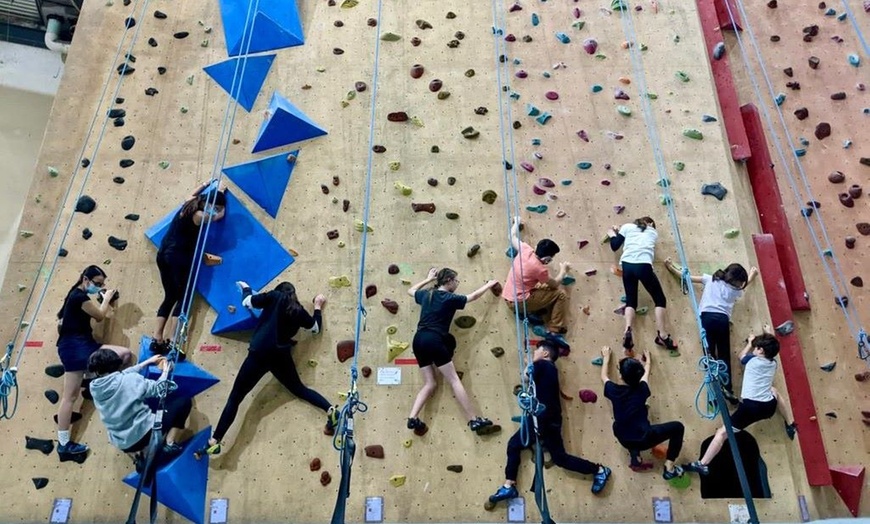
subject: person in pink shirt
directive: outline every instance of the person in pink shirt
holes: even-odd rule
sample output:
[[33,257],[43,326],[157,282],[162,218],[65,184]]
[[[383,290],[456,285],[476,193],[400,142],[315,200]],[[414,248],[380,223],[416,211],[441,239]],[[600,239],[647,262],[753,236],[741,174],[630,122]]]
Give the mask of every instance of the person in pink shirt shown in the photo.
[[541,239],[534,248],[519,239],[520,220],[515,218],[512,224],[510,235],[511,246],[516,255],[513,259],[512,265],[503,287],[502,297],[513,311],[519,309],[520,313],[528,314],[549,308],[549,315],[545,330],[536,330],[536,334],[549,338],[567,348],[567,344],[562,336],[567,332],[566,323],[566,316],[568,304],[568,294],[561,287],[561,282],[570,269],[570,263],[564,262],[559,263],[559,273],[552,279],[547,266],[560,251],[558,244],[550,239]]

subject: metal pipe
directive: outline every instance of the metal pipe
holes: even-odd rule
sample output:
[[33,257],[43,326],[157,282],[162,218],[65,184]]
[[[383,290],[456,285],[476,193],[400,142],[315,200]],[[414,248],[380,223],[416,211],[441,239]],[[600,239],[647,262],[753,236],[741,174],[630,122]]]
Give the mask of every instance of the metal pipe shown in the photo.
[[70,44],[61,41],[59,36],[61,28],[61,22],[59,18],[49,15],[46,26],[46,29],[44,41],[45,45],[49,50],[60,53],[63,60],[65,60]]

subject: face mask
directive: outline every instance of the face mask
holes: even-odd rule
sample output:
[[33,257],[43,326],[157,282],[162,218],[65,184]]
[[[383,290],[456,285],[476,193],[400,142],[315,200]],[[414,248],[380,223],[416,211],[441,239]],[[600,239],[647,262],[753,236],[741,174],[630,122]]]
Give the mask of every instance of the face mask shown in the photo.
[[91,294],[96,294],[100,292],[101,288],[93,283],[89,283],[89,284],[86,289],[86,293]]

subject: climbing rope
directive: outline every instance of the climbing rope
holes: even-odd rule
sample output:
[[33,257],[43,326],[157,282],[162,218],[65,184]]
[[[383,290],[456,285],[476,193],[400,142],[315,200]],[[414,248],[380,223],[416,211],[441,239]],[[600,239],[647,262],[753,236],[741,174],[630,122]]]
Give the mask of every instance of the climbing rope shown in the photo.
[[847,0],[841,0],[846,17],[848,18],[862,46],[866,58],[870,58],[870,47],[868,44],[863,32],[859,26],[855,17],[849,5]]
[[[57,244],[48,274],[42,275],[60,225],[64,209],[71,195],[97,122],[109,89],[110,79],[116,68],[115,64],[122,55],[124,43],[131,28],[125,24],[99,99],[74,168],[64,194],[48,239],[33,279],[19,318],[19,324],[13,331],[12,338],[7,348],[6,361],[0,368],[2,375],[0,379],[0,405],[3,409],[0,418],[11,419],[17,411],[17,391],[18,383],[16,374],[19,369],[38,314],[46,297],[60,259],[60,250],[69,234],[76,213],[71,213]],[[87,183],[96,164],[97,155],[107,130],[110,119],[106,110],[101,129],[93,148],[93,156],[88,164],[75,199],[76,203],[83,194]],[[137,24],[129,43],[125,57],[131,53],[139,35],[142,24]],[[40,280],[44,281],[41,289],[29,320],[24,320],[35,296]],[[126,75],[119,74],[111,100],[116,100]],[[7,410],[8,398],[14,392],[16,399],[11,410]],[[144,16],[150,0],[145,0],[139,17]],[[12,355],[23,333],[23,340],[13,360]],[[136,0],[130,12],[131,16],[135,13],[140,0]],[[127,67],[126,57],[123,67]]]
[[[730,418],[721,389],[727,379],[714,373],[719,371],[719,363],[711,363],[708,347],[707,335],[701,321],[698,302],[690,277],[687,258],[676,213],[674,200],[671,194],[669,179],[655,117],[650,105],[643,62],[640,52],[637,35],[634,25],[632,12],[626,0],[618,0],[618,4],[621,8],[621,19],[631,61],[633,78],[637,88],[649,140],[653,153],[660,185],[664,194],[664,202],[667,206],[669,219],[682,269],[681,279],[683,283],[683,289],[687,289],[694,317],[698,328],[703,354],[701,360],[705,374],[701,388],[707,390],[708,399],[715,396],[714,410],[721,414],[727,433],[740,483],[751,521],[755,524],[759,521],[740,452],[730,424]],[[708,413],[710,409],[708,401]]]
[[[519,220],[520,212],[519,181],[517,177],[512,119],[512,110],[509,85],[506,80],[510,78],[510,63],[504,38],[507,25],[505,6],[497,7],[496,1],[492,0],[494,50],[496,69],[496,90],[498,98],[500,144],[501,142],[503,183],[506,201],[505,206],[508,238],[511,239],[514,220]],[[546,407],[537,400],[533,371],[532,351],[529,342],[529,320],[525,300],[521,307],[514,307],[514,315],[520,376],[520,390],[517,395],[517,401],[521,411],[519,432],[523,446],[529,446],[533,433],[535,437],[535,474],[533,486],[536,502],[544,524],[552,523],[546,495],[543,462],[543,448],[540,436],[537,418]],[[519,260],[519,272],[513,271],[514,302],[519,306],[516,291],[524,281],[523,259],[517,249],[514,255]],[[517,240],[521,242],[520,233],[517,229]]]
[[[828,235],[822,216],[822,211],[816,207],[813,213],[800,212],[807,226],[839,307],[843,313],[850,332],[858,348],[858,356],[870,366],[870,359],[866,347],[867,335],[860,323],[860,319],[850,295],[847,281]],[[776,129],[759,85],[755,69],[749,62],[748,54],[741,32],[735,31],[735,35],[744,65],[781,165],[797,202],[809,201],[815,202],[808,178],[802,164],[797,148],[786,123],[784,115],[779,105],[774,103],[780,124],[783,130],[785,139],[792,153],[792,159],[797,169],[806,198],[800,188],[782,146],[782,139]],[[757,41],[742,0],[737,0],[736,4],[744,22],[744,32],[749,35],[750,43],[758,62],[758,67],[766,85],[771,100],[775,100],[776,96]],[[735,16],[728,2],[725,2],[729,18],[735,25]],[[858,34],[867,49],[859,29]]]

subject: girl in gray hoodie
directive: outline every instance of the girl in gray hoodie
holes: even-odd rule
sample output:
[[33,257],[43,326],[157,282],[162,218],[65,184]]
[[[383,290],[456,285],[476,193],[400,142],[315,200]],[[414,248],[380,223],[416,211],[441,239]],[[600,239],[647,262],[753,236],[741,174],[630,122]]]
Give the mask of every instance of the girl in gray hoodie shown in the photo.
[[[106,428],[110,442],[124,452],[136,453],[145,449],[149,444],[155,420],[155,410],[161,389],[168,379],[171,363],[158,354],[137,365],[120,371],[122,360],[114,351],[106,349],[101,349],[90,355],[87,369],[98,376],[90,384],[93,401]],[[178,454],[182,448],[177,442],[178,432],[183,429],[192,407],[191,399],[170,393],[165,401],[162,422],[163,427],[168,429],[162,451],[168,455]],[[153,364],[160,364],[163,370],[158,380],[147,379],[139,372]]]

